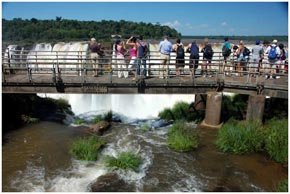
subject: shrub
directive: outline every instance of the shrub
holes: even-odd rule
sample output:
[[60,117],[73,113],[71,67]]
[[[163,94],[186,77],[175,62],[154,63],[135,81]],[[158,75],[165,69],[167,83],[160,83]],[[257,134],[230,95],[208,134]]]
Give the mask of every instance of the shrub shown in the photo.
[[98,152],[103,145],[105,145],[105,141],[95,136],[92,136],[88,138],[80,138],[73,142],[72,147],[70,151],[70,153],[76,157],[77,159],[82,160],[93,161],[97,160]]
[[288,192],[288,179],[286,179],[282,181],[277,185],[276,192]]
[[150,126],[147,124],[143,124],[140,129],[142,132],[146,132],[150,130]]
[[113,115],[112,111],[111,110],[109,111],[105,114],[104,115],[104,120],[109,122],[112,121]]
[[174,120],[174,116],[170,108],[165,108],[163,111],[159,112],[158,116],[162,119],[166,120],[167,121]]
[[103,120],[102,116],[100,115],[98,115],[94,117],[93,122],[93,123],[97,124],[99,122]]
[[39,119],[38,118],[34,118],[27,115],[21,115],[21,118],[24,123],[29,124],[33,124],[39,122]]
[[172,111],[172,112],[174,116],[174,120],[178,120],[187,119],[189,108],[189,104],[185,102],[178,102],[173,106]]
[[185,123],[184,121],[177,121],[177,122],[173,124],[173,125],[169,130],[168,136],[167,143],[169,147],[170,148],[176,151],[184,152],[187,151],[194,149],[198,147],[198,136],[196,132],[191,129],[193,128],[188,127]]
[[246,121],[238,122],[234,120],[230,120],[229,122],[222,126],[218,133],[216,144],[219,149],[224,152],[229,152],[237,154],[241,154],[254,152],[262,150],[263,141],[262,126],[260,122],[250,121]]
[[76,118],[74,121],[74,124],[79,125],[84,124],[86,121],[84,119],[80,118]]
[[142,158],[139,156],[131,152],[122,152],[116,158],[112,156],[108,156],[105,161],[106,162],[106,166],[110,168],[124,169],[126,170],[130,169],[136,171],[138,171],[138,169],[140,165],[142,162]]
[[272,158],[276,161],[281,163],[285,163],[288,162],[288,120],[286,119],[279,120],[277,119],[271,119],[267,124],[266,122],[265,139],[265,149],[270,156]]

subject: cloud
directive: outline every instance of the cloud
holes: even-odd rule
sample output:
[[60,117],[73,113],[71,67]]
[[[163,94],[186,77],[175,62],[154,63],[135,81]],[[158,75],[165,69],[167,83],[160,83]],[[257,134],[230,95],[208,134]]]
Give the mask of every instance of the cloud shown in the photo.
[[176,20],[172,22],[166,22],[161,25],[164,25],[169,26],[169,27],[177,29],[181,26],[180,22],[177,20]]
[[223,22],[222,21],[221,26],[227,26],[227,22]]

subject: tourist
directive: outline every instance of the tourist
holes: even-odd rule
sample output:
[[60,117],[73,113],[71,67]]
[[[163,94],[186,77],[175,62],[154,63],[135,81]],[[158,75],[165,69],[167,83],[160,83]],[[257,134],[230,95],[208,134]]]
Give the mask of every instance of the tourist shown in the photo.
[[102,57],[104,53],[103,48],[102,48],[100,43],[97,43],[95,38],[91,38],[91,41],[89,43],[90,57],[92,66],[94,70],[94,76],[97,77],[98,75],[98,69],[99,61],[100,57]]
[[205,38],[204,41],[203,46],[204,44],[204,46],[201,51],[203,54],[203,58],[202,73],[205,78],[208,74],[211,78],[211,74],[210,76],[208,70],[207,66],[209,66],[209,70],[213,69],[211,67],[211,63],[213,56],[214,53],[212,47],[207,38]]
[[164,79],[165,75],[164,74],[164,70],[162,69],[166,69],[166,76],[169,76],[169,68],[170,58],[170,54],[172,50],[172,44],[169,40],[168,42],[168,36],[164,36],[164,40],[160,42],[159,46],[160,58],[162,62],[161,61],[160,68],[160,77],[158,78]]
[[[132,36],[127,40],[126,45],[128,45],[132,48],[129,49],[130,56],[129,69],[133,68],[136,69],[137,67],[137,38],[133,36]],[[133,79],[134,81],[136,77],[136,71]]]
[[184,67],[185,61],[185,57],[184,48],[183,44],[182,44],[180,39],[177,39],[176,42],[177,43],[173,45],[173,51],[176,52],[176,76],[180,76],[181,75],[181,71]]
[[259,72],[257,73],[261,72],[259,71],[262,63],[264,52],[263,47],[260,43],[260,40],[257,40],[255,46],[253,46],[252,51],[252,55],[251,62],[249,66],[250,66],[250,74],[252,77],[256,77],[256,73]]
[[[287,56],[287,54],[284,48],[284,44],[280,43],[282,44],[278,44],[280,45],[278,46],[280,50],[280,55],[278,56],[278,60],[277,65],[278,63],[277,68],[277,72],[275,73],[282,73],[279,71],[283,69],[285,70],[285,63]],[[279,78],[277,75],[276,78]],[[284,65],[284,68],[283,67]]]
[[118,66],[118,78],[122,78],[124,75],[124,78],[128,78],[128,73],[127,66],[125,62],[124,57],[126,50],[124,44],[124,42],[120,40],[117,40],[115,44],[115,48],[117,64]]
[[278,57],[280,54],[280,49],[277,45],[278,40],[273,40],[271,45],[267,47],[267,48],[265,52],[266,55],[267,53],[269,64],[268,68],[270,68],[269,75],[266,75],[266,79],[275,79],[274,73],[275,74],[277,66],[276,68],[276,66],[278,62]]
[[[225,38],[224,39],[224,43],[222,47],[222,53],[224,60],[224,66],[225,68],[226,67],[226,69],[224,68],[223,70],[224,71],[229,71],[230,69],[230,67],[227,67],[226,66],[227,66],[227,61],[231,53],[231,45],[229,41],[229,38],[227,37]],[[227,75],[230,73],[226,72],[225,73],[225,75]]]
[[247,61],[248,63],[250,52],[250,50],[244,46],[244,42],[242,40],[239,42],[239,46],[237,50],[236,49],[237,61],[237,70],[238,74],[236,75],[240,76],[242,75],[242,71],[244,71],[246,67],[245,68]]
[[198,44],[197,46],[195,39],[193,42],[189,44],[187,48],[189,49],[186,51],[190,52],[190,64],[189,62],[190,75],[191,77],[195,75],[195,72],[198,67],[199,59],[199,49]]
[[[146,78],[147,74],[146,62],[146,58],[148,53],[148,44],[144,41],[143,40],[143,35],[139,36],[137,43],[137,59],[138,57],[137,64],[137,75],[145,76],[143,77]],[[142,65],[143,67],[143,72],[142,69]]]

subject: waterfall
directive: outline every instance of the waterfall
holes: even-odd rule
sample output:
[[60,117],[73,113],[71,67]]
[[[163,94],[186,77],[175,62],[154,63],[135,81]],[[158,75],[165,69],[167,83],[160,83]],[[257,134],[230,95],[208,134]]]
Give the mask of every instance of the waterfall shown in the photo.
[[138,94],[139,95],[123,94],[86,94],[39,94],[39,96],[45,96],[57,99],[62,98],[66,99],[71,104],[72,110],[75,114],[79,114],[92,111],[104,111],[111,110],[115,112],[120,113],[126,116],[133,118],[138,118],[142,119],[154,117],[157,117],[160,111],[167,107],[172,107],[176,102],[180,101],[184,101],[189,103],[194,101],[194,95],[155,95],[148,94],[144,95]]

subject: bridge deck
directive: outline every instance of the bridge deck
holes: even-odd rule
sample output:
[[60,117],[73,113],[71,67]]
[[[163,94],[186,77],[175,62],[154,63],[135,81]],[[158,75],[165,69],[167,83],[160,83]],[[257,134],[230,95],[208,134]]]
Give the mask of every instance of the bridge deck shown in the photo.
[[28,74],[10,74],[5,76],[5,81],[2,82],[2,89],[4,93],[14,92],[27,93],[43,92],[48,93],[62,92],[69,93],[158,93],[162,94],[175,93],[185,93],[183,94],[201,93],[209,91],[217,91],[234,92],[248,94],[259,93],[270,96],[286,98],[288,97],[288,77],[284,76],[279,79],[270,79],[266,80],[262,75],[257,78],[247,76],[247,75],[239,77],[235,76],[225,76],[222,74],[217,74],[211,77],[203,77],[199,76],[192,78],[189,76],[178,77],[174,76],[166,79],[161,79],[157,77],[153,77],[142,79],[132,80],[132,77],[126,78],[120,78],[108,74],[97,77],[89,76],[79,76],[75,74],[70,75],[66,74],[61,76],[61,83],[57,77],[54,78],[51,74],[34,74],[30,80]]

